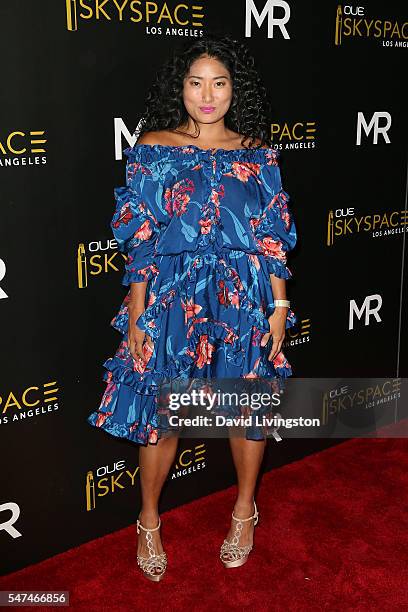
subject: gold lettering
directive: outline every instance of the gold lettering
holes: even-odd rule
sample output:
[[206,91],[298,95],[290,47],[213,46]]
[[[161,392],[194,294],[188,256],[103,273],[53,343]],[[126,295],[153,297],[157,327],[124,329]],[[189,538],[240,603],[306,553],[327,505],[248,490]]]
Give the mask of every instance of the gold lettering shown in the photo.
[[120,270],[116,266],[111,263],[113,259],[114,259],[121,253],[117,252],[115,252],[108,258],[108,257],[105,253],[104,257],[105,259],[105,272],[108,272],[108,268],[111,267],[114,271],[118,272]]
[[85,4],[84,0],[80,0],[80,4],[81,8],[88,10],[88,15],[81,13],[79,13],[79,16],[84,19],[88,19],[92,18],[93,14],[93,11],[91,7],[86,4]]
[[356,217],[355,219],[357,227],[357,232],[361,231],[360,230],[360,226],[364,218],[362,217],[360,217],[359,221]]
[[[157,13],[157,4],[153,2],[146,2],[145,7],[146,5],[146,22],[149,23],[150,23],[150,15],[155,15],[153,14]],[[149,8],[152,7],[152,9]]]
[[369,35],[370,29],[373,23],[373,20],[371,20],[368,24],[366,19],[364,19],[364,22],[366,26],[367,32],[367,38]]
[[353,35],[357,34],[355,33],[357,32],[359,36],[363,36],[362,35],[358,28],[359,28],[360,24],[361,26],[362,19],[357,20],[359,21],[353,20]]
[[291,139],[290,136],[290,131],[288,126],[287,123],[285,123],[281,133],[280,139],[281,139],[285,136]]
[[118,482],[121,477],[122,477],[123,473],[124,472],[121,472],[115,476],[112,475],[111,478],[112,492],[114,492],[116,486],[122,489],[126,488],[121,484]]
[[380,228],[382,228],[384,224],[385,225],[388,227],[389,225],[387,215],[387,213],[384,213],[383,217],[381,221]]
[[130,5],[130,10],[136,14],[138,18],[131,17],[131,21],[138,23],[138,22],[142,21],[143,17],[142,12],[134,7],[134,5],[140,5],[142,1],[138,0],[132,0],[131,4]]
[[390,225],[394,227],[398,225],[398,220],[397,223],[393,223],[392,220],[392,219],[394,215],[398,215],[398,212],[397,211],[393,211],[390,216]]
[[101,258],[101,255],[99,255],[95,254],[90,257],[90,266],[94,266],[96,269],[96,271],[90,271],[91,276],[92,275],[96,275],[102,272],[102,266],[99,262]]
[[138,466],[133,473],[128,470],[126,470],[126,472],[129,476],[131,480],[133,486],[135,483],[135,479],[136,475],[139,470],[139,466]]
[[350,17],[348,17],[343,20],[343,35],[348,36],[352,35],[351,34],[351,25],[350,25],[352,21]]
[[3,410],[3,413],[5,413],[7,409],[14,406],[20,409],[22,408],[17,399],[11,391],[6,401],[6,403]]
[[380,221],[381,218],[379,214],[374,214],[373,217],[373,225],[372,223],[373,229],[375,229],[377,225]]
[[184,21],[185,22],[180,21],[178,15],[178,10],[179,12],[180,8],[184,8],[187,10],[188,10],[188,6],[184,4],[177,5],[174,11],[174,15],[176,22],[180,24],[181,25],[186,25],[188,24],[188,20]]
[[128,2],[128,0],[125,0],[121,6],[118,5],[117,0],[113,0],[116,7],[117,7],[119,14],[119,20],[121,21],[123,20],[122,17],[123,10],[127,4]]
[[353,219],[351,218],[347,220],[346,220],[344,224],[345,233],[346,235],[347,231],[351,234],[353,233],[352,229],[349,226]]
[[382,35],[382,31],[380,26],[381,22],[381,20],[376,20],[374,23],[374,28],[378,33],[379,34],[374,34],[374,37],[379,37]]
[[387,395],[391,393],[391,389],[388,390],[388,392],[385,388],[386,386],[390,387],[391,386],[391,382],[389,381],[385,381],[387,382],[383,383],[382,390],[383,394],[386,395]]
[[109,493],[110,491],[108,485],[104,485],[104,482],[108,482],[107,476],[103,478],[99,479],[97,485],[98,489],[102,489],[106,492],[99,494],[98,492],[98,496],[103,496]]
[[107,20],[111,20],[110,16],[107,14],[103,8],[107,3],[110,0],[102,0],[101,4],[100,1],[101,0],[96,0],[96,7],[95,5],[96,11],[96,17],[97,21],[100,17],[99,18],[99,13],[102,13],[105,17]]
[[26,400],[26,395],[27,395],[29,391],[34,390],[38,391],[40,389],[37,387],[33,387],[35,386],[27,388],[24,392],[23,391],[22,398],[23,404],[27,406],[34,406],[40,403],[40,400],[35,401],[34,403],[30,403],[27,401]]
[[273,140],[273,136],[279,133],[280,128],[278,124],[271,124],[271,136]]
[[384,32],[384,37],[385,37],[389,29],[390,30],[392,26],[392,23],[389,21],[385,21],[383,22],[384,26],[383,28]]
[[[169,10],[166,3],[164,3],[158,19],[158,23],[160,24],[162,20],[167,19],[168,19],[171,25],[175,24],[174,23]],[[184,22],[187,23],[189,22]]]
[[397,22],[395,22],[390,38],[391,37],[392,39],[396,32],[399,39],[400,37],[399,27]]
[[26,152],[27,150],[24,146],[24,148],[20,150],[14,149],[11,143],[12,139],[16,136],[20,136],[24,137],[25,135],[24,133],[19,131],[15,131],[15,132],[10,133],[7,139],[7,147],[10,152],[16,154],[21,154]]
[[359,400],[362,400],[358,402],[361,403],[364,401],[364,390],[362,389],[358,391],[357,396]]
[[185,449],[180,455],[179,460],[179,464],[184,467],[191,465],[192,461],[191,459],[186,463],[183,462],[184,455],[192,452],[191,449]]
[[340,230],[333,233],[337,236],[342,235],[342,220],[337,218],[334,224],[335,230]]
[[303,124],[300,122],[298,122],[294,124],[292,130],[293,138],[296,140],[302,140],[303,134],[297,137],[295,131],[298,126],[303,127]]

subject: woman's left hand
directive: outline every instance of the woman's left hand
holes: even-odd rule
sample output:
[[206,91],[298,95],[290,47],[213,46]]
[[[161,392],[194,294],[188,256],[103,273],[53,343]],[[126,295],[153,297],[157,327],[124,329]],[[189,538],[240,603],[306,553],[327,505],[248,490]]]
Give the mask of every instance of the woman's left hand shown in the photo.
[[268,360],[272,361],[281,350],[281,346],[285,337],[286,322],[288,309],[285,307],[276,307],[274,312],[268,319],[270,326],[270,332],[265,334],[262,338],[261,342],[261,346],[265,346],[272,335],[273,341],[271,350],[268,357]]

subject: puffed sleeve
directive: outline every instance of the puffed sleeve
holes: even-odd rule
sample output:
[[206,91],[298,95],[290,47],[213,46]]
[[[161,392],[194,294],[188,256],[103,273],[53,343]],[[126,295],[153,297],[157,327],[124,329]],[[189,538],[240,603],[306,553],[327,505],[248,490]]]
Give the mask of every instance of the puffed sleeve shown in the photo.
[[264,165],[261,176],[263,197],[262,212],[255,231],[255,237],[260,253],[264,255],[269,273],[287,280],[293,276],[287,265],[287,253],[295,247],[297,240],[297,233],[293,215],[288,205],[290,197],[282,187],[280,169],[275,156],[272,161]]
[[128,157],[126,164],[126,185],[113,188],[116,202],[115,211],[110,225],[118,246],[119,251],[126,253],[125,274],[121,283],[126,286],[135,283],[147,281],[158,273],[154,260],[155,244],[159,234],[159,225],[150,205],[156,199],[158,188],[157,174],[152,166],[143,156],[140,147],[136,146],[123,151]]

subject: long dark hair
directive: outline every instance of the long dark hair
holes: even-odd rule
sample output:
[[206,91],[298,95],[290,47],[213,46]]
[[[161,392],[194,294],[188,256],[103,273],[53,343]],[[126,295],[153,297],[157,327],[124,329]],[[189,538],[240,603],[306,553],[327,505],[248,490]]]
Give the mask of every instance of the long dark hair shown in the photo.
[[[245,44],[227,35],[210,33],[198,39],[183,45],[174,51],[159,69],[145,99],[145,110],[140,121],[140,127],[136,131],[138,138],[145,132],[161,130],[173,130],[186,124],[189,116],[183,102],[183,81],[192,63],[203,54],[216,59],[223,63],[230,73],[233,84],[232,100],[224,119],[227,128],[243,135],[242,144],[249,139],[251,148],[259,138],[259,146],[265,145],[272,146],[270,135],[270,122],[271,112],[266,90],[255,66],[255,61],[248,48]],[[196,121],[192,118],[199,136],[200,129]]]

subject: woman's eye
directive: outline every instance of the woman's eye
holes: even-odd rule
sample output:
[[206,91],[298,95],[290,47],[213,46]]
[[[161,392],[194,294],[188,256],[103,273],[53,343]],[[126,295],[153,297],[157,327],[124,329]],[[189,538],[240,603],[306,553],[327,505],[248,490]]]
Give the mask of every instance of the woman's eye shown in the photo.
[[221,85],[225,85],[225,82],[221,81],[216,83],[217,85],[220,84]]

